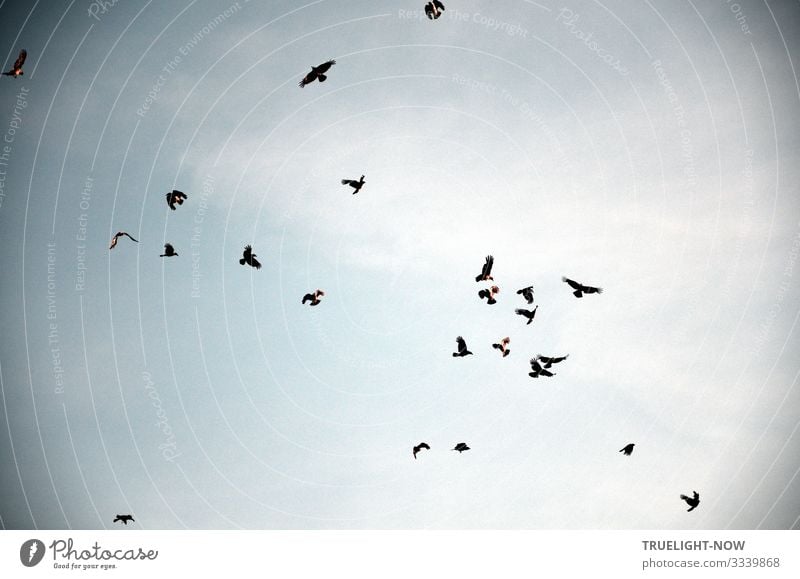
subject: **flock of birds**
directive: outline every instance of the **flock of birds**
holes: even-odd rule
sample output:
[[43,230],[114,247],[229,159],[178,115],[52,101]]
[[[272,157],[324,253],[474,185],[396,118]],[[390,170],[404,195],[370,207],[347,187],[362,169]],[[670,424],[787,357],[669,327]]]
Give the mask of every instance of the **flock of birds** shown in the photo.
[[[488,254],[479,274],[475,278],[476,282],[491,282],[489,286],[478,291],[478,297],[489,305],[497,304],[496,296],[501,292],[499,286],[493,283],[492,269],[494,264],[494,257]],[[552,377],[556,374],[550,370],[554,365],[566,361],[569,355],[557,356],[546,356],[539,354],[530,359],[531,372],[527,373],[531,378]],[[336,61],[332,59],[313,67],[298,84],[302,88],[316,81],[321,83],[327,80],[327,74]],[[585,295],[601,294],[603,288],[585,285],[563,276],[562,281],[570,286],[576,298],[581,298]],[[251,245],[246,245],[238,264],[259,270],[262,266],[253,250]],[[188,200],[188,195],[178,190],[174,190],[166,194],[166,201],[169,208],[174,211]],[[12,68],[1,74],[15,78],[24,75],[23,66],[27,57],[27,52],[24,48],[19,54]],[[438,0],[434,0],[427,3],[424,8],[426,16],[432,20],[438,19],[446,7]],[[325,293],[321,288],[304,295],[301,301],[302,305],[318,306]],[[341,184],[351,187],[353,195],[359,193],[365,184],[365,175],[361,175],[359,179],[342,179]],[[526,325],[530,325],[534,321],[538,308],[538,303],[533,309],[517,308],[513,312],[527,320]],[[504,359],[510,354],[510,337],[506,336],[497,342],[492,344],[492,348],[499,350]],[[472,354],[462,336],[458,336],[456,340],[457,348],[452,357],[465,357]],[[534,286],[527,286],[516,291],[530,307],[534,302]],[[125,231],[118,231],[111,240],[108,250],[113,250],[123,236],[138,244],[138,240]],[[691,497],[681,494],[679,498],[689,505],[688,511],[694,510],[699,504],[699,494],[695,490]],[[164,251],[159,257],[175,257],[179,256],[172,243],[164,243]],[[431,450],[430,445],[425,442],[421,442],[411,449],[415,461],[420,450]],[[132,515],[118,515],[112,521],[126,524],[135,521]],[[450,450],[462,453],[471,449],[465,442],[459,442]],[[635,443],[629,443],[618,451],[625,456],[631,456]]]

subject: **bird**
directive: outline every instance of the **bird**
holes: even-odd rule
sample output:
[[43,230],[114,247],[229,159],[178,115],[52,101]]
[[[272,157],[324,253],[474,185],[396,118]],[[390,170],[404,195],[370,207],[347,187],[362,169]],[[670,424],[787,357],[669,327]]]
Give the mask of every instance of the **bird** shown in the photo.
[[502,354],[502,357],[506,357],[511,351],[507,347],[510,342],[510,337],[505,337],[498,343],[492,344],[492,347],[496,349],[501,350]]
[[538,304],[533,310],[519,309],[515,309],[515,313],[524,317],[528,319],[526,326],[531,324],[534,318],[538,309]]
[[482,299],[487,298],[487,303],[491,305],[496,303],[495,295],[500,292],[499,286],[493,285],[487,289],[483,289],[478,292],[479,297]]
[[417,445],[413,447],[413,455],[415,460],[418,453],[422,449],[426,449],[430,450],[430,446],[426,443],[422,442]]
[[536,360],[544,363],[544,368],[550,368],[554,364],[561,362],[567,359],[569,355],[567,355],[560,357],[548,357],[540,355],[537,355]]
[[695,491],[693,491],[693,497],[689,497],[685,495],[681,494],[680,499],[684,500],[690,507],[686,512],[690,512],[698,506],[700,501],[699,498],[699,494]]
[[619,452],[621,452],[626,456],[630,456],[632,453],[635,445],[634,443],[630,443],[626,445],[626,446],[619,450]]
[[308,301],[311,301],[310,306],[316,306],[321,302],[320,298],[326,294],[323,290],[317,289],[313,293],[309,293],[305,294],[302,300],[302,304],[304,304]]
[[131,236],[127,232],[119,231],[113,237],[110,243],[109,249],[113,249],[117,245],[118,239],[122,236],[126,236],[133,241],[138,243],[138,241]]
[[493,255],[488,255],[485,260],[481,273],[475,278],[476,282],[484,281],[489,280],[493,281],[494,278],[491,276],[491,272],[493,264]]
[[466,443],[460,442],[462,443],[458,443],[452,450],[457,451],[460,453],[467,450],[470,450],[470,448]]
[[462,336],[458,336],[456,340],[457,340],[457,345],[458,351],[452,354],[453,357],[463,357],[468,355],[472,355],[473,353],[467,349],[466,343]]
[[120,522],[124,523],[127,527],[128,521],[132,522],[136,522],[135,521],[132,515],[128,514],[129,515],[120,515],[118,513],[113,521],[113,523]]
[[312,70],[300,81],[299,86],[302,88],[316,80],[323,82],[328,79],[325,74],[331,67],[336,64],[336,60],[330,60],[317,66],[312,66]]
[[445,10],[443,3],[438,0],[434,0],[425,4],[425,12],[428,18],[432,20],[437,19],[441,16],[441,12]]
[[166,199],[167,203],[172,210],[176,210],[175,204],[181,205],[189,197],[184,193],[178,190],[174,190],[171,192],[166,194]]
[[342,179],[341,182],[344,185],[348,185],[354,188],[353,195],[354,195],[360,191],[363,186],[365,182],[364,178],[365,176],[361,174],[360,180]]
[[177,256],[180,255],[176,252],[175,252],[174,248],[171,244],[167,243],[164,246],[164,253],[159,256],[162,257],[168,257]]
[[572,287],[575,291],[572,293],[578,298],[582,298],[584,293],[589,294],[596,293],[600,294],[603,290],[599,287],[586,286],[568,278],[562,276],[562,281],[566,283]]
[[516,294],[521,295],[526,300],[528,304],[533,304],[534,299],[533,295],[534,291],[533,290],[533,286],[530,286],[517,290]]
[[555,374],[546,369],[541,366],[535,358],[531,358],[530,363],[532,371],[527,374],[533,378],[537,378],[540,376],[553,377]]
[[255,259],[257,254],[252,253],[252,246],[248,245],[244,247],[243,256],[239,261],[240,264],[243,265],[247,264],[256,269],[260,269],[261,265],[259,261]]
[[16,78],[19,76],[24,75],[22,68],[27,56],[27,51],[23,48],[19,53],[19,54],[11,70],[2,73],[3,75],[10,76]]

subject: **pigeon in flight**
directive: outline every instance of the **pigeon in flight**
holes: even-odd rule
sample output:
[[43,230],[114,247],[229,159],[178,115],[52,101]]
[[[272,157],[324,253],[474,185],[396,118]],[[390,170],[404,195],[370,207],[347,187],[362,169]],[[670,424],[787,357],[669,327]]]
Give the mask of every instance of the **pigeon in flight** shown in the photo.
[[133,241],[138,243],[139,242],[127,233],[122,231],[118,231],[113,237],[110,243],[109,249],[113,249],[117,244],[118,241],[121,236],[126,236]]
[[176,203],[181,206],[188,197],[185,193],[177,190],[173,190],[172,192],[166,194],[166,200],[171,210],[176,210]]
[[493,285],[489,288],[480,290],[478,294],[481,299],[487,299],[487,304],[491,305],[496,303],[494,296],[500,292],[499,286]]
[[441,16],[441,12],[445,11],[445,7],[441,1],[437,0],[433,0],[425,5],[425,12],[428,18],[432,20],[437,19]]
[[256,269],[260,269],[261,265],[259,261],[255,259],[257,254],[252,253],[252,246],[248,245],[244,247],[243,256],[239,261],[240,264],[243,265],[247,264]]
[[468,355],[472,355],[473,353],[467,349],[466,341],[461,336],[457,336],[457,347],[458,351],[452,354],[453,357],[463,357]]
[[162,257],[167,257],[178,256],[178,252],[175,252],[174,248],[171,244],[167,243],[164,246],[164,253],[159,256]]
[[562,277],[562,281],[566,283],[572,287],[575,291],[573,293],[575,297],[579,298],[583,297],[583,294],[602,293],[602,288],[596,287],[586,286],[579,283],[566,277]]
[[136,522],[135,521],[132,515],[128,514],[129,515],[120,515],[118,513],[113,521],[113,523],[120,522],[124,523],[127,527],[128,521],[132,522]]
[[519,309],[515,309],[515,313],[524,317],[528,320],[526,325],[530,325],[534,319],[535,316],[538,309],[538,304],[533,310]]
[[321,302],[320,298],[326,294],[323,290],[317,289],[313,293],[309,293],[305,294],[302,300],[302,304],[304,304],[308,301],[310,301],[310,306],[316,306]]
[[458,443],[453,449],[450,450],[458,451],[460,453],[464,452],[462,451],[470,450],[470,448],[466,443],[460,442],[462,443]]
[[430,450],[430,446],[426,443],[422,442],[417,445],[413,447],[413,455],[415,460],[417,455],[422,449],[426,449]]
[[510,337],[505,337],[498,343],[492,344],[492,347],[496,349],[501,350],[502,354],[502,357],[506,357],[510,353],[510,349],[507,347],[510,342]]
[[3,75],[10,76],[16,79],[19,76],[24,75],[22,68],[27,56],[27,51],[23,48],[19,53],[19,54],[11,70],[2,73]]
[[315,67],[313,65],[311,71],[300,81],[299,86],[302,88],[316,80],[323,82],[327,80],[327,76],[324,74],[337,62],[334,60],[330,60]]
[[341,182],[344,185],[349,185],[354,189],[353,194],[354,195],[359,192],[365,183],[364,176],[365,175],[361,175],[360,180],[356,181],[351,179],[342,179]]
[[548,357],[540,355],[537,355],[536,360],[544,363],[544,368],[550,368],[554,364],[561,362],[567,359],[569,355],[567,355],[560,357]]
[[533,295],[534,291],[533,290],[533,286],[528,286],[517,291],[516,294],[521,295],[526,301],[529,305],[533,303],[534,299]]
[[544,368],[543,368],[535,358],[530,359],[530,363],[532,371],[527,374],[533,378],[537,378],[540,376],[553,377],[555,374]]
[[693,497],[689,497],[685,495],[681,494],[680,498],[686,502],[690,507],[686,512],[690,512],[698,506],[700,501],[699,498],[699,494],[695,491],[693,491]]
[[626,456],[630,456],[632,453],[635,445],[634,443],[630,443],[626,445],[626,446],[619,450],[619,452],[621,452]]
[[489,280],[493,281],[495,279],[491,276],[491,272],[493,264],[493,255],[488,255],[485,260],[481,273],[475,278],[476,282],[485,281]]

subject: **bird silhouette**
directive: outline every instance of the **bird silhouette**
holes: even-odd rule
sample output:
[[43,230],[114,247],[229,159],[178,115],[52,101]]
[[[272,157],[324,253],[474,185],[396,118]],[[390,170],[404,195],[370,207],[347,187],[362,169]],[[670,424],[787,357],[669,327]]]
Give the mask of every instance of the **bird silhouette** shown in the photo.
[[354,189],[353,194],[354,195],[360,191],[363,186],[365,182],[364,178],[365,176],[361,174],[360,180],[342,179],[341,182],[344,185],[349,185]]
[[312,66],[312,70],[300,81],[299,86],[302,88],[316,80],[323,82],[327,80],[326,72],[337,62],[334,60],[330,60],[317,66]]
[[120,522],[121,522],[127,526],[128,522],[135,522],[135,521],[132,515],[128,514],[129,515],[120,515],[118,513],[113,521],[113,523]]
[[685,495],[681,494],[680,498],[686,502],[690,507],[686,512],[690,512],[698,506],[700,501],[699,498],[699,494],[695,491],[693,491],[693,497],[689,497]]
[[506,357],[510,353],[510,349],[507,347],[510,342],[510,337],[505,337],[498,343],[492,344],[492,347],[496,349],[501,350],[502,354],[502,357]]
[[473,353],[467,349],[467,346],[465,341],[462,336],[458,336],[456,340],[457,340],[457,351],[452,354],[453,357],[463,357],[468,355],[472,355]]
[[1,73],[4,75],[9,76],[16,79],[19,76],[24,75],[22,68],[27,56],[27,51],[23,48],[19,53],[19,54],[12,68],[9,71]]
[[493,265],[493,255],[488,255],[485,260],[481,273],[477,277],[476,275],[475,281],[477,282],[489,280],[493,281],[494,278],[491,276],[491,272]]
[[114,249],[118,241],[121,236],[126,236],[133,241],[138,243],[139,242],[127,233],[122,231],[118,231],[113,237],[109,245],[109,249]]
[[313,293],[309,293],[305,294],[302,300],[302,304],[304,304],[310,300],[310,306],[316,306],[321,302],[320,298],[326,294],[323,290],[317,289]]
[[521,309],[515,309],[516,314],[524,317],[528,319],[526,325],[530,325],[533,321],[535,316],[538,309],[538,304],[533,310]]
[[630,443],[626,445],[626,446],[618,451],[622,453],[626,456],[630,456],[632,453],[635,445],[634,443]]
[[166,200],[171,210],[176,210],[176,203],[181,206],[188,197],[185,193],[177,190],[173,190],[172,192],[166,194]]
[[422,442],[417,445],[413,447],[413,455],[415,460],[418,453],[422,449],[426,449],[430,450],[430,446],[426,443]]
[[540,365],[536,358],[531,358],[530,363],[532,371],[527,374],[533,378],[537,378],[540,376],[553,377],[555,374],[544,368]]
[[441,12],[445,11],[445,7],[441,1],[437,0],[433,0],[425,5],[425,12],[428,18],[432,20],[437,19],[441,16]]
[[489,288],[480,290],[478,294],[481,299],[487,299],[487,304],[491,305],[496,303],[494,296],[500,292],[499,286],[493,285]]
[[177,256],[180,255],[176,252],[175,252],[174,248],[171,244],[167,243],[164,246],[164,253],[159,256],[162,257],[168,257]]
[[256,269],[260,269],[262,264],[256,259],[256,254],[252,253],[252,246],[248,245],[244,247],[243,256],[239,261],[240,264],[243,265],[247,264]]
[[458,451],[460,453],[464,452],[462,451],[470,450],[470,448],[466,443],[460,442],[462,443],[458,443],[453,449],[450,450]]
[[578,298],[582,298],[584,293],[589,294],[596,293],[600,294],[603,290],[599,287],[586,286],[580,283],[565,277],[562,277],[562,281],[563,281],[569,285],[574,289],[573,295]]
[[533,290],[533,286],[529,286],[516,291],[516,294],[521,295],[525,299],[528,304],[533,304],[534,299],[533,295],[534,291]]
[[567,355],[560,357],[548,357],[540,355],[536,357],[537,361],[544,363],[544,368],[550,368],[554,364],[561,362],[567,359],[569,355]]

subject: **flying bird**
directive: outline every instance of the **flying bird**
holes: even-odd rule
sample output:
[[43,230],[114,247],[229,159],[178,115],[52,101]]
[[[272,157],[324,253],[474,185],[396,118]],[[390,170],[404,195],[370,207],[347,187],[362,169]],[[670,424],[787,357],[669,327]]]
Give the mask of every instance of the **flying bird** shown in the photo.
[[457,340],[457,347],[458,351],[452,354],[453,357],[463,357],[468,355],[472,355],[473,353],[467,349],[467,346],[465,341],[462,336],[458,336],[456,340]]
[[128,521],[132,522],[136,522],[135,521],[132,515],[128,514],[129,515],[120,515],[118,513],[113,521],[113,523],[120,522],[124,523],[127,527]]
[[583,294],[602,293],[602,288],[596,287],[586,286],[568,278],[562,276],[562,281],[566,283],[572,287],[575,291],[573,293],[575,297],[579,298],[583,297]]
[[115,234],[110,243],[109,249],[113,249],[117,244],[118,241],[121,236],[126,236],[133,241],[138,243],[139,242],[127,233],[122,231],[120,231]]
[[344,185],[349,185],[354,189],[353,194],[354,195],[360,191],[363,186],[365,182],[364,178],[365,176],[361,174],[360,180],[342,179],[341,182]]
[[559,363],[567,359],[569,355],[567,355],[560,357],[548,357],[540,355],[537,355],[536,360],[544,363],[544,368],[550,368],[554,364]]
[[413,447],[413,455],[415,460],[417,455],[422,449],[426,449],[430,450],[430,446],[426,443],[422,442],[417,445]]
[[493,264],[493,255],[488,255],[485,260],[481,273],[475,278],[476,282],[484,281],[489,280],[493,281],[495,279],[491,276],[491,272]]
[[24,75],[22,68],[27,56],[27,51],[23,48],[19,53],[19,54],[11,70],[2,73],[3,75],[10,76],[16,78],[19,76]]
[[182,205],[183,203],[188,197],[185,193],[174,189],[171,193],[166,193],[166,199],[167,203],[172,210],[176,210],[175,204]]
[[327,80],[327,76],[324,74],[337,62],[334,60],[330,60],[315,67],[313,65],[311,71],[300,81],[299,86],[302,88],[316,80],[323,82]]
[[510,353],[510,349],[507,347],[510,342],[510,337],[506,337],[501,339],[499,343],[492,344],[492,347],[496,349],[501,350],[502,354],[502,357],[506,357]]
[[450,450],[458,451],[460,453],[464,452],[462,451],[470,450],[470,448],[466,443],[460,442],[462,443],[458,443],[453,449]]
[[516,294],[521,295],[525,299],[528,304],[533,304],[534,299],[533,295],[534,291],[533,290],[533,286],[529,286],[516,291]]
[[630,456],[632,453],[635,445],[634,443],[630,443],[626,445],[626,446],[619,450],[619,452],[621,452],[626,456]]
[[496,303],[495,295],[500,292],[499,286],[493,285],[487,289],[483,289],[478,292],[479,297],[482,299],[487,298],[487,303],[491,305]]
[[178,252],[175,252],[174,248],[171,244],[167,243],[164,246],[164,253],[159,256],[162,257],[167,257],[178,256]]
[[532,371],[527,374],[533,378],[537,378],[540,376],[553,377],[555,374],[544,368],[540,365],[536,358],[531,358],[530,363]]
[[524,317],[528,320],[526,325],[530,325],[534,318],[538,309],[538,304],[533,310],[519,309],[515,309],[516,314]]
[[428,18],[432,20],[437,19],[441,16],[441,12],[445,10],[443,3],[438,0],[434,0],[425,4],[425,12]]
[[256,269],[260,269],[262,264],[256,259],[256,254],[252,253],[252,246],[248,245],[244,247],[243,256],[239,261],[240,264],[243,265],[247,264]]
[[313,293],[309,293],[305,294],[302,300],[302,304],[304,304],[308,301],[310,301],[310,306],[316,306],[321,302],[320,298],[326,294],[323,290],[317,289]]
[[699,504],[699,494],[695,491],[693,491],[693,497],[689,497],[685,495],[681,494],[680,498],[686,502],[690,507],[686,512],[690,512],[696,508]]

